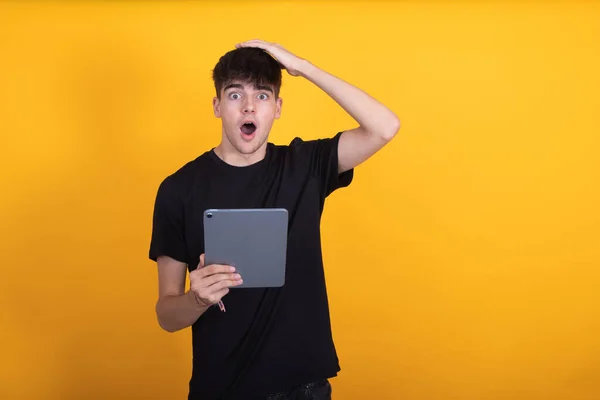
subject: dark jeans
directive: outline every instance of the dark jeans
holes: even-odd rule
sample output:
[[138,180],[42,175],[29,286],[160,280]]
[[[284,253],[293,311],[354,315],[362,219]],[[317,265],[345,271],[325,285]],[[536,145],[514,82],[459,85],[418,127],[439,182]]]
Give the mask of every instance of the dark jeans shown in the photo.
[[331,400],[332,390],[329,380],[324,380],[303,385],[297,387],[287,391],[274,394],[267,397],[266,400]]

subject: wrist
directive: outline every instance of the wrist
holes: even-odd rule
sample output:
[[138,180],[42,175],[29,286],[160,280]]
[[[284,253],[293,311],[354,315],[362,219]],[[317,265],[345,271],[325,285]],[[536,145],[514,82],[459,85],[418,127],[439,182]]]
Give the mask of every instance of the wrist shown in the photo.
[[304,59],[299,62],[297,69],[299,75],[310,80],[314,73],[314,72],[319,69],[313,64],[309,61],[305,59]]
[[201,310],[207,310],[210,305],[205,303],[198,297],[194,291],[190,289],[186,294],[190,302],[196,309]]

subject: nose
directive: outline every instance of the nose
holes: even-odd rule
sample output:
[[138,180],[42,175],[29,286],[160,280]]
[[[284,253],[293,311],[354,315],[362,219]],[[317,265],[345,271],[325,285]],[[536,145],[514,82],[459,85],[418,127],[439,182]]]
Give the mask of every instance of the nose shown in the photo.
[[255,112],[255,108],[253,103],[251,99],[247,99],[245,103],[243,105],[243,111],[245,114],[248,113],[253,113]]

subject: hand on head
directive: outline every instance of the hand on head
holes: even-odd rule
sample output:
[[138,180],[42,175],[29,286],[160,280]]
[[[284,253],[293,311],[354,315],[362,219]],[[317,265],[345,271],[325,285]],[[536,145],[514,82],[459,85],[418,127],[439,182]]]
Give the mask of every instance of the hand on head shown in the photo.
[[298,76],[301,74],[300,70],[305,60],[292,53],[276,43],[272,43],[261,40],[249,40],[235,45],[236,48],[251,47],[260,48],[267,52],[278,61],[281,66],[287,70],[290,75],[294,76]]

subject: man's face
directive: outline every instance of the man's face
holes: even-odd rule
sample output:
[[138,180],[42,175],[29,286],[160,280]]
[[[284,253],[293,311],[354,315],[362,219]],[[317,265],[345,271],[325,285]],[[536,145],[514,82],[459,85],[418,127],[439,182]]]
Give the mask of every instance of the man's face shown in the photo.
[[281,98],[276,98],[271,87],[257,87],[252,84],[246,84],[239,82],[234,82],[222,88],[221,99],[215,98],[213,104],[215,116],[222,119],[223,140],[227,140],[236,151],[243,155],[249,155],[257,151],[267,140],[274,120],[280,117],[281,107]]

